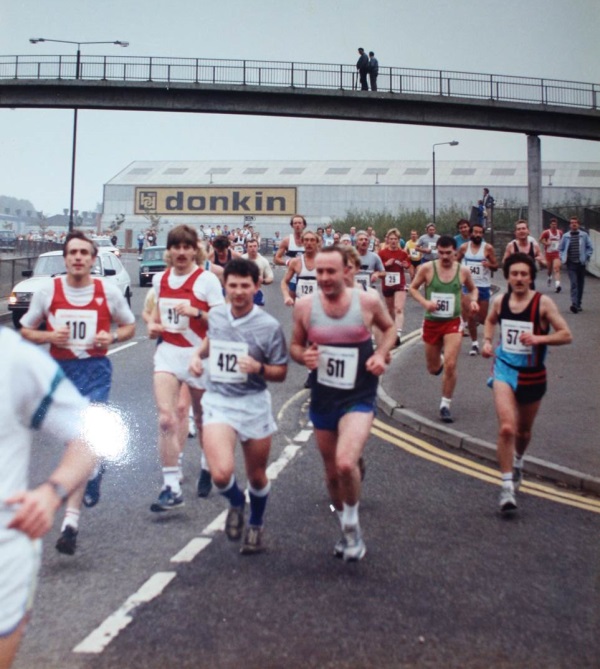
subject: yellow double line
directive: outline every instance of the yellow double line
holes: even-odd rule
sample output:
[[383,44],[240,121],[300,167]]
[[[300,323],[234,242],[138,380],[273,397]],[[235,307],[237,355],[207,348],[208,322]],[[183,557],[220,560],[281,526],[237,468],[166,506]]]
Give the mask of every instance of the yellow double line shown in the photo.
[[[425,441],[384,423],[380,419],[375,419],[371,432],[380,438],[414,455],[461,473],[498,486],[501,482],[498,470],[478,463],[467,458],[446,451],[430,444]],[[524,493],[591,512],[600,514],[600,500],[593,498],[587,498],[579,494],[561,490],[552,486],[524,480],[518,492]]]

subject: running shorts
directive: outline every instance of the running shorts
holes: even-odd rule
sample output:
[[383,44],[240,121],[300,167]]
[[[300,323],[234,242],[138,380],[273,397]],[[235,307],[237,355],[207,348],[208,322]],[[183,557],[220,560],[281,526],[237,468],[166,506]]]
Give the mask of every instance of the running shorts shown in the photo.
[[545,367],[524,369],[518,369],[507,364],[498,357],[494,361],[493,376],[493,380],[495,380],[507,383],[513,391],[518,404],[524,405],[533,403],[542,399],[546,392],[547,388],[547,377]]
[[217,392],[207,391],[202,395],[203,425],[218,424],[230,425],[236,432],[241,442],[251,439],[263,439],[270,436],[278,429],[272,413],[271,394],[267,389],[256,393],[249,394],[242,396],[225,396]]
[[337,410],[327,413],[318,413],[311,407],[309,411],[309,416],[315,429],[331,431],[336,431],[340,420],[345,415],[353,412],[368,413],[372,413],[376,416],[376,407],[375,400],[372,402],[360,402],[336,409]]
[[460,316],[455,318],[446,320],[434,321],[426,319],[423,322],[423,331],[422,338],[425,343],[434,345],[443,343],[444,336],[448,334],[462,334],[463,326]]
[[194,347],[180,347],[163,341],[157,346],[154,357],[154,373],[164,372],[172,374],[181,382],[185,383],[192,388],[201,390],[205,388],[201,378],[192,374],[189,369],[190,362],[195,349]]

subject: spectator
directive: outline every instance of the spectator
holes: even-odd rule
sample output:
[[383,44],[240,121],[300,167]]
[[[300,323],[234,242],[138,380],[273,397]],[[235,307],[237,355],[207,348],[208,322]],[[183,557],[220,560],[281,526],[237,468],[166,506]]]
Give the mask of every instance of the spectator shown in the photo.
[[369,54],[368,72],[370,83],[371,91],[377,92],[377,83],[378,71],[379,67],[378,62],[373,51],[370,51]]
[[356,64],[360,80],[361,90],[368,91],[367,75],[369,64],[369,58],[365,52],[363,48],[358,48],[359,58]]

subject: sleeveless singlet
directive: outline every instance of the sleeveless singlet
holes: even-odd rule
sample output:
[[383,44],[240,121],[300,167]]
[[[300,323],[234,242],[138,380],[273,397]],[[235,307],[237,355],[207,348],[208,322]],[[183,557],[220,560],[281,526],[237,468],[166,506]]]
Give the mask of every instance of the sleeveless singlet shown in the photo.
[[499,318],[500,332],[500,342],[496,352],[497,357],[510,367],[521,370],[539,368],[543,366],[546,354],[547,345],[524,346],[518,339],[523,332],[530,332],[544,335],[548,333],[548,328],[542,330],[540,322],[540,302],[541,296],[540,292],[536,292],[523,312],[517,313],[512,312],[509,305],[510,294],[506,294],[502,299]]
[[482,242],[477,253],[472,252],[471,240],[469,242],[461,263],[468,268],[474,283],[477,287],[488,288],[491,286],[491,272],[489,268],[483,266],[482,263],[486,258],[485,254],[486,242]]
[[433,260],[433,267],[434,275],[432,281],[425,289],[425,295],[427,300],[433,300],[437,302],[438,306],[435,312],[426,312],[424,317],[426,320],[441,321],[459,317],[460,315],[460,295],[461,291],[460,272],[460,266],[457,262],[456,275],[448,282],[442,282],[437,273],[437,263]]

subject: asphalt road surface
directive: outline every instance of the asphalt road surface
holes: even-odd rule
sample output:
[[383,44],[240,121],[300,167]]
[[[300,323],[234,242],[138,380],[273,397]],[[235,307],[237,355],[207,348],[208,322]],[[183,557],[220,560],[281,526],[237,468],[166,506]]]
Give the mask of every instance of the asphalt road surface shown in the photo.
[[[61,517],[47,538],[33,618],[14,667],[20,669],[274,668],[440,667],[473,668],[502,667],[545,668],[600,667],[600,502],[541,484],[524,491],[518,515],[509,521],[497,514],[498,476],[490,465],[450,453],[379,419],[366,450],[367,470],[360,513],[368,551],[361,563],[347,564],[333,557],[332,549],[340,531],[326,494],[321,464],[307,420],[307,391],[302,388],[306,372],[292,362],[285,384],[270,386],[280,429],[274,439],[270,474],[274,480],[265,519],[268,553],[244,558],[222,532],[226,502],[214,492],[205,500],[194,494],[199,466],[198,444],[190,438],[184,459],[186,507],[172,514],[156,515],[148,511],[162,484],[156,449],[157,431],[152,389],[152,357],[154,349],[139,318],[136,339],[113,351],[114,378],[112,400],[129,426],[128,450],[106,473],[100,505],[83,513],[76,556],[60,556],[54,548]],[[32,482],[42,481],[58,455],[55,446],[38,442],[32,458]],[[278,287],[266,290],[267,309],[290,327],[292,311],[283,307]],[[133,310],[139,315],[146,288],[134,290]],[[416,326],[418,309],[408,301],[408,322]],[[135,278],[135,259],[125,259]],[[238,459],[239,478],[246,480]]]

